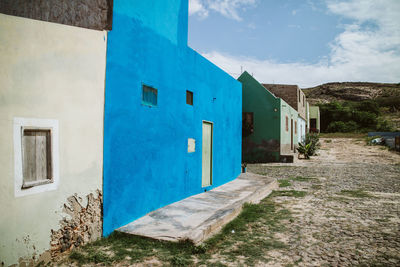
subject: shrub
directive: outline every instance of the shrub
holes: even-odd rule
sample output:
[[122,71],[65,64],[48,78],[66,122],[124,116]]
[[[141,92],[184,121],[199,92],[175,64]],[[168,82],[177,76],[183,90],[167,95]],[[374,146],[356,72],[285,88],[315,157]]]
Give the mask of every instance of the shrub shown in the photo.
[[358,126],[356,122],[352,121],[347,122],[339,121],[334,121],[329,124],[327,128],[327,132],[344,132],[342,133],[349,132],[353,132],[357,130],[358,128]]
[[377,115],[373,113],[365,111],[354,111],[353,116],[354,120],[357,122],[361,129],[362,128],[369,127],[375,127],[373,126],[377,125]]
[[298,153],[304,155],[305,158],[308,159],[312,156],[316,154],[316,152],[320,147],[319,139],[319,135],[315,133],[307,133],[305,139],[302,143],[299,143],[299,147],[297,149]]
[[356,108],[357,110],[366,112],[375,114],[376,115],[380,115],[380,113],[379,106],[377,102],[372,100],[367,100],[365,101],[359,102],[356,106]]
[[379,119],[377,125],[377,131],[388,132],[393,131],[394,129],[392,124],[388,121],[383,119]]
[[391,103],[389,98],[384,99],[374,100],[369,100],[358,102],[352,102],[348,101],[344,102],[334,102],[323,104],[319,104],[321,117],[321,132],[341,132],[345,133],[350,132],[387,131],[390,131],[392,128],[390,124],[379,117],[380,113],[380,108],[384,103],[392,108],[398,101],[395,100]]

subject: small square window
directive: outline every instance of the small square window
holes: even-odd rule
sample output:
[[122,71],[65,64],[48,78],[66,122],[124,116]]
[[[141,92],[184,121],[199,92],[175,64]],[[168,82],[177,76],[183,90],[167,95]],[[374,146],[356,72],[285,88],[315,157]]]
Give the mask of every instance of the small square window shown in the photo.
[[157,89],[154,88],[143,84],[142,87],[142,104],[150,106],[157,106]]
[[187,90],[186,93],[186,104],[191,105],[193,105],[193,92]]
[[22,189],[30,188],[36,186],[52,182],[53,180],[52,170],[51,139],[51,129],[26,129],[22,128],[22,154],[23,178]]

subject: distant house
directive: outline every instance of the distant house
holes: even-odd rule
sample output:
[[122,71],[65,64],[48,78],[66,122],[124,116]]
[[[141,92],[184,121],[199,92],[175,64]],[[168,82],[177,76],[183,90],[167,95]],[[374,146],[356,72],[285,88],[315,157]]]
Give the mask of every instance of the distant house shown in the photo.
[[235,179],[241,173],[241,118],[242,90],[239,82],[187,46],[188,26],[188,0],[182,0],[132,0],[130,1],[114,1],[113,28],[108,37],[104,139],[104,235],[108,235],[114,230],[159,208],[192,195],[206,191]]
[[107,32],[111,27],[112,1],[102,1],[88,0],[76,5],[74,1],[65,0],[31,1],[2,0],[0,4],[0,103],[0,177],[0,266],[7,266],[18,263],[22,266],[32,266],[32,261],[47,260],[58,253],[100,237],[102,233],[101,213],[102,209],[103,136],[104,88],[107,39]]
[[281,98],[285,101],[298,112],[298,117],[295,123],[295,127],[299,133],[298,136],[297,142],[301,142],[305,138],[307,125],[306,122],[306,103],[307,103],[305,95],[300,88],[296,85],[272,84],[263,84],[264,87],[270,91],[276,96]]
[[248,72],[244,72],[238,79],[243,84],[243,103],[242,107],[243,111],[242,154],[243,162],[258,162],[289,161],[293,160],[293,154],[298,138],[298,132],[296,127],[298,115],[297,111],[280,98],[276,97],[254,78]]
[[320,114],[319,107],[317,106],[310,106],[309,110],[310,118],[310,132],[319,133],[320,131]]

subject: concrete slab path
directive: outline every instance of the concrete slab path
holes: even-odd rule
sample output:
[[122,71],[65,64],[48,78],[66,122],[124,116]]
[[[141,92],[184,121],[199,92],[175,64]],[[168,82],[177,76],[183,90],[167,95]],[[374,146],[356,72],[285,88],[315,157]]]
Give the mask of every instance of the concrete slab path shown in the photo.
[[244,173],[234,180],[210,191],[195,195],[156,210],[118,229],[116,231],[162,240],[172,241],[189,240],[196,244],[200,243],[218,231],[227,223],[237,216],[240,212],[244,203],[257,203],[271,193],[273,189],[278,187],[276,179],[250,173]]

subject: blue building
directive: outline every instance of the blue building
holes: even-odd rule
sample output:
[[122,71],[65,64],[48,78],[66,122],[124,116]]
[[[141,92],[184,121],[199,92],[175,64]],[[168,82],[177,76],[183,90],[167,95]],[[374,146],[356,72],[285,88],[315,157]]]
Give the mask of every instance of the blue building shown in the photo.
[[187,46],[188,28],[188,0],[119,0],[114,2],[113,17],[113,27],[108,36],[106,78],[104,136],[104,177],[103,234],[108,235],[115,229],[131,222],[158,208],[224,184],[236,178],[240,174],[241,162],[242,90],[240,83]]

